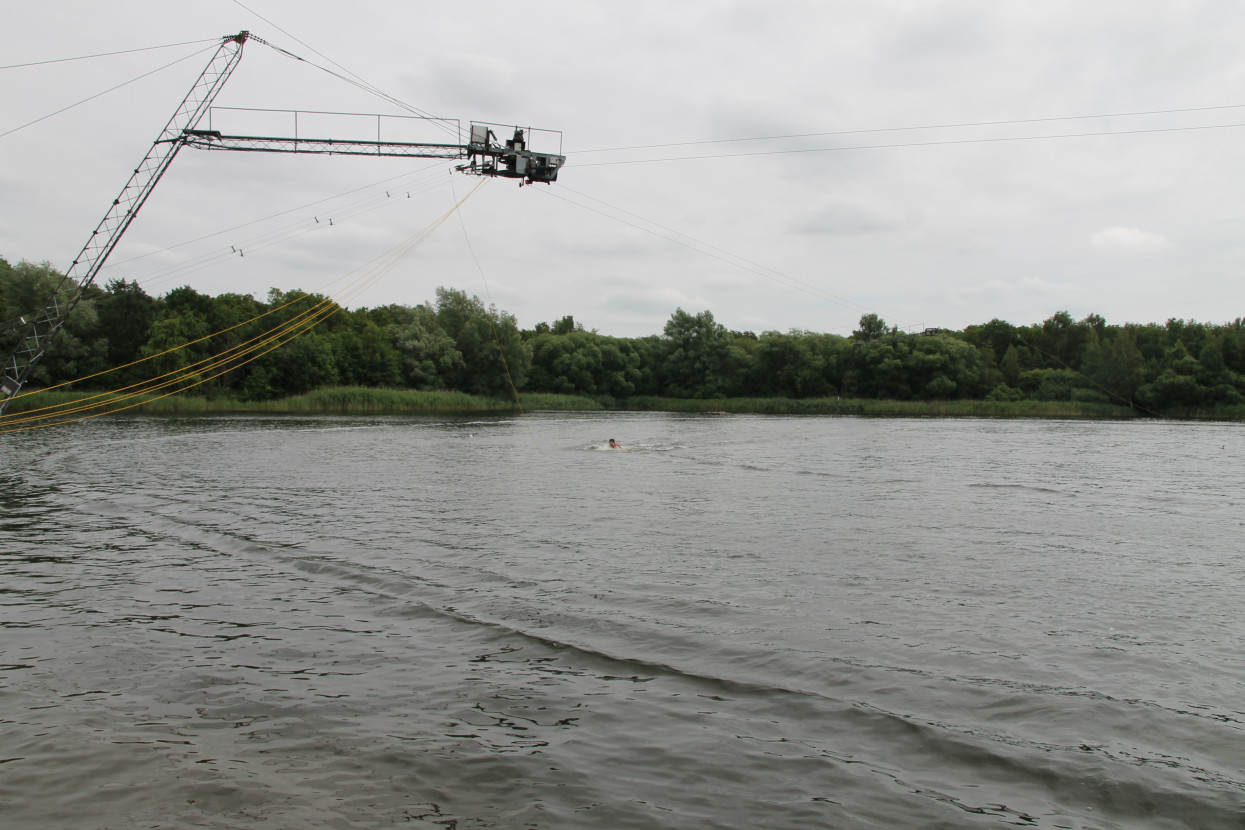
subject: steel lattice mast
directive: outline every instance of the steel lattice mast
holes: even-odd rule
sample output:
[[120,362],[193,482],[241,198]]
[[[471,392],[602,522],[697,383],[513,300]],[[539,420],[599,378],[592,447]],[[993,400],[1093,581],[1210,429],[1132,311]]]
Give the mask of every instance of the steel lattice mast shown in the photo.
[[236,67],[250,33],[243,31],[236,35],[225,37],[197,81],[128,181],[63,277],[47,306],[35,314],[19,318],[19,325],[24,333],[14,352],[0,369],[0,414],[9,399],[19,391],[50,346],[114,248],[182,146],[185,133],[196,126],[219,90]]

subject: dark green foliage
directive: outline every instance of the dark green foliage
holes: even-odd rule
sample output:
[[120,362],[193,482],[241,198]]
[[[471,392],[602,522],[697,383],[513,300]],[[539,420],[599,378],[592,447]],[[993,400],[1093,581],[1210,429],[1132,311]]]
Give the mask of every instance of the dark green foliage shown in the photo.
[[1245,374],[1245,320],[1238,318],[1230,324],[1219,329],[1219,344],[1225,367],[1233,372]]
[[1061,311],[1044,321],[1040,328],[1033,331],[1032,345],[1046,360],[1047,365],[1052,368],[1079,369],[1085,345],[1092,329],[1088,320],[1076,323],[1068,312]]
[[437,322],[435,312],[424,304],[412,309],[413,313],[403,322],[395,322],[390,328],[395,350],[399,356],[402,385],[416,389],[445,389],[445,378],[462,371],[464,367],[463,359],[452,338],[443,331]]
[[[109,283],[105,292],[95,301],[100,335],[106,343],[107,362],[111,366],[124,366],[141,358],[140,351],[149,337],[149,330],[156,315],[157,301],[145,293],[137,283],[128,283],[124,280],[116,280]],[[126,371],[121,377],[136,380],[141,376],[132,369]]]
[[639,352],[624,341],[571,327],[563,334],[548,332],[538,334],[530,341],[533,355],[527,388],[560,394],[615,398],[628,396],[634,393],[641,378]]
[[[36,386],[58,385],[77,377],[93,374],[107,368],[107,343],[100,340],[96,301],[102,292],[92,285],[83,294],[75,312],[68,320],[44,359],[33,372],[29,382]],[[0,334],[1,357],[7,357],[28,329],[16,319],[20,315],[32,315],[49,306],[55,300],[65,302],[69,286],[63,283],[63,277],[46,262],[37,265],[23,261],[14,266],[5,265],[0,270],[0,304],[5,308],[4,327]]]
[[1073,388],[1077,385],[1079,378],[1078,373],[1065,369],[1036,369],[1022,373],[1019,379],[1019,386],[1032,400],[1051,401],[1070,401]]
[[853,332],[853,338],[859,341],[867,342],[881,337],[887,333],[887,328],[884,320],[874,313],[869,313],[862,316],[859,321],[859,328]]
[[1084,403],[1109,404],[1112,402],[1109,395],[1096,389],[1084,388],[1073,388],[1070,393],[1070,401]]
[[1001,356],[1016,343],[1018,335],[1016,327],[1009,323],[996,318],[985,324],[976,326],[970,326],[965,329],[963,335],[967,342],[980,346],[989,346],[995,355]]
[[3,319],[38,311],[48,304],[61,281],[61,277],[47,261],[38,265],[21,260],[16,266],[10,266],[7,261],[0,260],[3,264],[0,268],[0,304],[5,310]]
[[800,398],[829,396],[837,394],[841,376],[839,368],[840,354],[850,342],[840,336],[794,331],[785,334],[771,331],[762,333],[752,353],[752,375],[748,393],[755,396]]
[[171,380],[174,375],[181,374],[185,379],[185,385],[194,384],[203,379],[203,359],[210,356],[208,344],[202,340],[210,333],[205,318],[194,311],[179,313],[170,309],[159,311],[149,327],[149,335],[141,350],[140,357],[146,359],[145,370],[148,376],[165,377]]
[[664,331],[667,347],[660,376],[665,394],[674,397],[714,398],[727,394],[731,377],[730,370],[742,350],[733,350],[731,337],[723,325],[716,322],[711,312],[706,310],[693,316],[679,307],[666,324]]
[[334,360],[337,367],[339,382],[345,385],[369,387],[398,387],[401,383],[401,359],[390,335],[378,325],[368,319],[365,311],[353,313],[357,320],[333,338]]
[[333,346],[334,341],[330,336],[313,331],[296,337],[263,357],[262,368],[266,375],[269,395],[279,397],[305,393],[322,386],[332,386],[338,384],[338,371]]
[[1153,382],[1141,388],[1138,397],[1148,407],[1159,409],[1181,406],[1197,406],[1203,402],[1204,392],[1194,377],[1166,369]]
[[[558,407],[671,408],[673,398],[690,411],[712,411],[725,399],[750,411],[900,413],[904,402],[933,411],[1008,415],[1075,411],[1075,407],[1135,407],[1140,412],[1238,417],[1245,406],[1245,320],[1215,325],[1175,318],[1159,323],[1112,325],[1094,313],[1078,321],[1062,310],[1039,324],[1022,327],[997,319],[956,332],[936,328],[923,335],[900,332],[875,314],[865,314],[850,337],[806,331],[734,332],[717,322],[711,312],[674,311],[660,335],[619,339],[588,330],[570,314],[520,333],[514,317],[456,289],[438,288],[434,303],[347,311],[323,296],[273,290],[263,299],[233,293],[212,297],[183,286],[156,298],[124,279],[89,289],[31,381],[32,388],[76,381],[75,392],[172,382],[151,395],[184,389],[225,406],[306,395],[337,386],[373,390],[349,406],[377,409],[420,401],[513,401],[516,393]],[[14,318],[44,308],[63,279],[50,265],[0,260],[0,312],[9,323],[0,334],[6,354],[22,333]],[[423,390],[424,397],[393,397],[387,390]],[[339,389],[323,400],[345,401],[351,396]],[[985,409],[955,408],[971,400]]]
[[1006,384],[999,384],[988,393],[985,398],[987,401],[1006,402],[1013,402],[1027,399],[1027,394],[1022,390]]
[[12,283],[12,276],[13,270],[11,265],[2,257],[0,257],[0,320],[7,320],[18,313],[18,309],[14,308],[10,311],[10,304],[7,296],[7,292]]
[[950,336],[941,335],[916,337],[909,361],[910,384],[920,389],[919,398],[940,400],[979,397],[979,387],[981,383],[981,358],[977,349],[968,343]]
[[437,302],[435,319],[443,332],[453,340],[463,362],[445,375],[446,387],[479,395],[506,395],[523,386],[531,361],[531,353],[520,335],[514,315],[485,307],[479,298],[454,289],[438,288],[436,292]]
[[1138,347],[1133,329],[1126,327],[1109,339],[1095,334],[1088,344],[1083,367],[1086,374],[1096,388],[1119,402],[1132,402],[1141,383],[1144,366],[1144,359]]
[[1013,343],[1008,345],[999,366],[1003,382],[1010,386],[1017,386],[1021,372],[1020,352],[1016,345]]
[[[901,333],[892,329],[887,334],[875,334],[868,337],[858,336],[842,356],[844,394],[865,398],[904,400],[941,400],[980,397],[986,390],[992,373],[997,374],[996,367],[983,365],[982,351],[966,340],[947,333],[923,335]],[[860,336],[865,331],[886,331],[884,322],[870,314],[861,318]]]
[[532,367],[529,382],[532,388],[562,394],[596,394],[602,361],[602,355],[595,336],[573,330],[569,332],[539,334],[532,342]]

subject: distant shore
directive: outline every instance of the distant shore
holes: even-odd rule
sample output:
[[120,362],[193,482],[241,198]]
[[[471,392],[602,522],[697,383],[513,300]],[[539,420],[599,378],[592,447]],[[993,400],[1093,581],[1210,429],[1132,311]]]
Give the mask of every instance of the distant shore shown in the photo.
[[457,392],[335,387],[277,400],[255,401],[175,395],[122,397],[117,395],[59,391],[39,392],[12,400],[4,420],[20,417],[42,421],[65,421],[116,413],[170,414],[285,413],[291,414],[432,412],[437,413],[567,411],[657,411],[691,413],[857,416],[872,417],[974,417],[997,418],[1121,419],[1153,417],[1226,421],[1245,420],[1245,410],[1237,407],[1175,413],[1150,413],[1138,408],[1101,403],[1062,401],[987,401],[983,400],[905,401],[840,398],[748,398],[692,399],[641,397],[613,400],[570,395],[522,394],[516,400],[480,397]]

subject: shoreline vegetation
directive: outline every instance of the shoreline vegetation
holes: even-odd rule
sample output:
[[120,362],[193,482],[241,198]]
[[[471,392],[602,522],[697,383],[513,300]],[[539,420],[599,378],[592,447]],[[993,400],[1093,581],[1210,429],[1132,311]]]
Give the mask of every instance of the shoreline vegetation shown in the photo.
[[[484,412],[575,410],[812,414],[894,417],[1162,418],[1245,421],[1245,316],[1220,324],[1172,318],[1163,323],[1111,324],[1094,313],[1078,321],[1062,310],[1039,324],[1019,326],[997,319],[960,329],[901,330],[869,312],[849,335],[800,330],[732,331],[707,311],[675,310],[659,334],[618,338],[587,329],[571,315],[521,330],[515,317],[457,289],[438,287],[432,303],[345,309],[326,296],[273,289],[267,295],[201,294],[186,285],[153,298],[137,284],[115,279],[105,287],[88,286],[71,317],[26,379],[26,388],[97,396],[79,405],[12,399],[9,412],[26,411],[21,429],[39,421],[63,422],[118,412]],[[48,265],[10,264],[0,257],[0,319],[22,320],[21,314],[51,305],[64,279]],[[28,329],[0,326],[0,355],[19,353]]]
[[586,396],[541,393],[521,394],[518,401],[449,391],[429,391],[355,387],[329,387],[285,398],[257,401],[177,394],[160,397],[149,395],[132,397],[63,391],[35,392],[12,400],[6,414],[13,417],[52,408],[65,414],[52,416],[55,420],[72,421],[74,405],[80,402],[94,409],[106,408],[117,414],[205,415],[210,414],[431,414],[511,413],[549,411],[643,411],[675,413],[809,415],[871,417],[948,417],[1124,420],[1138,418],[1219,421],[1245,421],[1245,406],[1205,408],[1157,415],[1138,408],[1094,402],[1021,400],[1017,401],[962,400],[940,401],[910,401],[840,398],[742,398],[694,399],[648,396],[606,401]]

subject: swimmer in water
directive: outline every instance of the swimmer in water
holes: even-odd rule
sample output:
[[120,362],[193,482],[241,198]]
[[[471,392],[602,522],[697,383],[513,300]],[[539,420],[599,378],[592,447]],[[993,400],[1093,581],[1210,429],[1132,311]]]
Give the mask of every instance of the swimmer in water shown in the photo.
[[612,437],[609,441],[609,447],[615,449],[622,449],[621,445],[616,442]]

